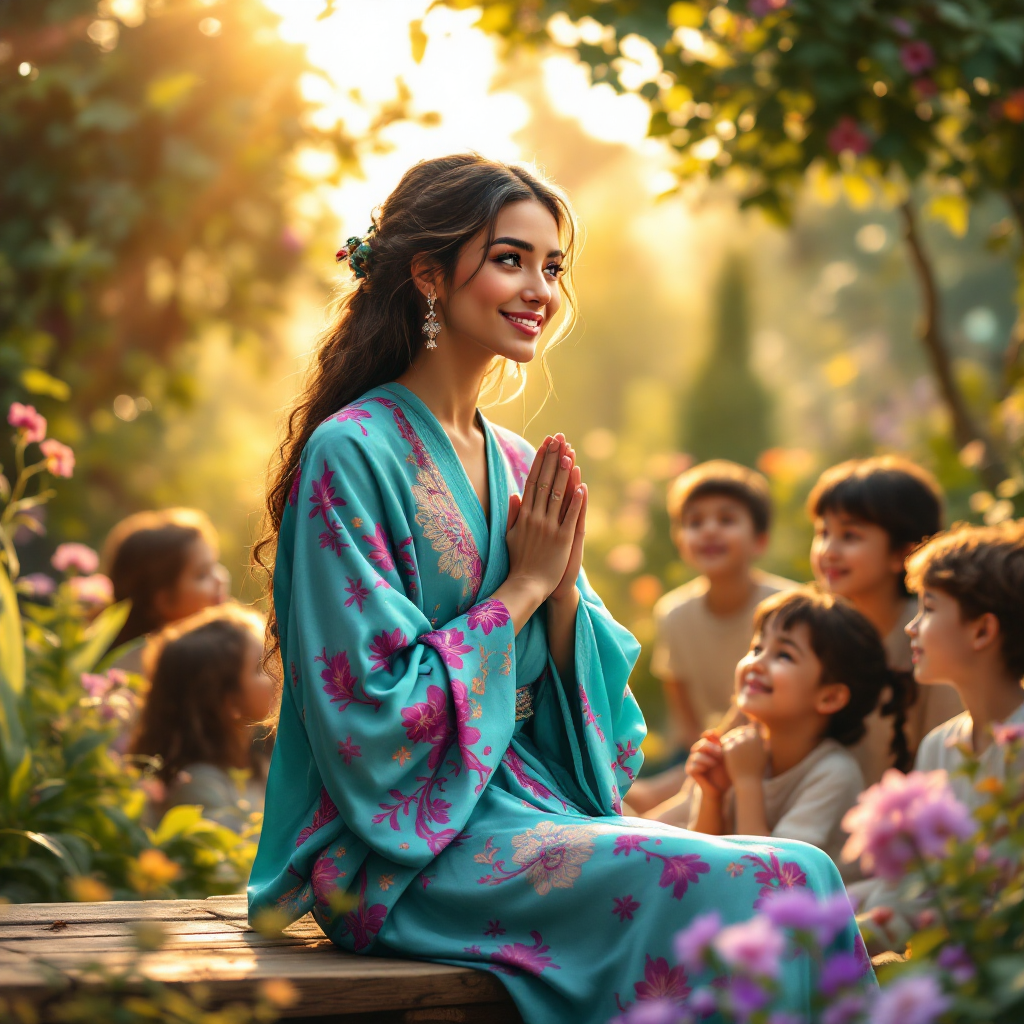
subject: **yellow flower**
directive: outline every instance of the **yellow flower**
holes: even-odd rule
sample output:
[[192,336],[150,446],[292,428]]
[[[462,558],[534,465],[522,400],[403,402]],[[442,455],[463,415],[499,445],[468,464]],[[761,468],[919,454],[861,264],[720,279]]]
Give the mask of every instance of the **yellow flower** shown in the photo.
[[512,860],[519,865],[528,866],[526,876],[539,895],[546,895],[553,888],[567,889],[572,887],[581,873],[582,866],[593,854],[594,844],[586,827],[571,825],[558,825],[552,821],[541,821],[537,827],[512,838],[512,845],[515,850]]
[[97,902],[108,901],[113,897],[109,888],[96,878],[89,876],[79,876],[68,880],[67,886],[72,899],[79,902]]
[[149,892],[163,887],[181,877],[182,868],[168,857],[163,851],[154,848],[145,850],[138,857],[130,862],[129,877],[134,888],[141,893]]
[[394,874],[382,874],[378,880],[378,884],[381,890],[388,891],[394,883]]

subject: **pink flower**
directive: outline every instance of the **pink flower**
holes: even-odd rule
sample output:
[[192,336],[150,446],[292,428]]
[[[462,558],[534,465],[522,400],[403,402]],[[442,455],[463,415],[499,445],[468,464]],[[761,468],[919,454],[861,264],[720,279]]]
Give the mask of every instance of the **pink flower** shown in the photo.
[[41,598],[46,597],[54,593],[56,589],[56,584],[52,578],[42,573],[34,573],[18,578],[18,587],[31,598]]
[[1009,724],[997,723],[992,725],[992,732],[996,743],[1002,745],[1007,745],[1019,742],[1024,739],[1024,724],[1018,723]]
[[[528,774],[525,764],[510,745],[503,756],[502,761],[510,770],[518,783],[539,799],[549,799],[552,795],[550,791],[538,781]],[[489,753],[489,749],[485,749],[485,754]]]
[[338,817],[338,811],[325,787],[321,787],[319,805],[313,816],[311,824],[302,830],[297,838],[295,846],[299,847],[314,833],[324,825]]
[[363,436],[368,436],[366,429],[359,421],[371,418],[371,414],[364,409],[354,406],[350,406],[342,410],[332,418],[339,422],[354,421],[361,431]]
[[674,941],[674,950],[676,958],[691,972],[698,972],[706,966],[706,955],[713,941],[722,929],[721,918],[717,910],[694,917],[686,928],[676,934]]
[[783,9],[788,6],[789,0],[750,0],[748,7],[749,13],[755,17],[764,17],[774,12],[774,11]]
[[68,581],[72,596],[76,600],[87,605],[107,605],[113,601],[113,586],[111,581],[107,576],[98,573],[93,575],[73,577]]
[[769,1002],[769,997],[764,988],[751,978],[742,975],[731,978],[728,983],[728,987],[730,1007],[737,1021],[748,1021],[752,1015],[762,1009]]
[[52,475],[63,478],[72,478],[75,465],[75,458],[73,449],[50,437],[41,443],[40,450],[46,458],[46,468]]
[[812,892],[804,888],[793,888],[776,891],[763,902],[763,912],[776,927],[814,933],[819,947],[826,948],[852,919],[853,914],[847,895],[843,892],[821,900]]
[[858,983],[863,978],[865,971],[861,958],[856,953],[840,952],[828,959],[823,965],[819,979],[819,987],[823,994],[831,999],[840,990]]
[[336,882],[340,873],[336,864],[329,854],[325,852],[318,857],[313,866],[311,874],[312,887],[318,903],[324,906],[329,906],[329,897],[337,888]]
[[662,957],[655,959],[646,954],[643,981],[634,983],[634,989],[638,1001],[666,999],[681,1003],[686,999],[691,990],[687,983],[687,972],[682,966],[669,967],[667,960]]
[[351,735],[348,735],[344,741],[339,741],[338,746],[338,750],[339,754],[343,759],[346,766],[350,766],[353,758],[361,757],[361,750],[360,746],[353,743]]
[[353,703],[368,705],[379,711],[382,701],[365,693],[360,697],[356,692],[356,686],[358,681],[352,672],[347,652],[341,651],[328,658],[325,649],[314,660],[326,665],[320,676],[326,683],[322,690],[329,695],[330,702],[339,704],[338,711],[344,711]]
[[344,606],[349,607],[354,603],[356,604],[359,612],[363,612],[363,605],[365,600],[369,595],[369,590],[363,586],[361,577],[354,580],[352,578],[346,577],[348,584],[343,590],[351,596],[345,600]]
[[921,40],[911,40],[902,45],[899,52],[900,60],[905,70],[912,76],[917,77],[935,65],[935,56],[930,44]]
[[633,852],[642,852],[641,845],[648,840],[649,836],[638,834],[627,834],[617,836],[614,844],[613,855],[622,854],[627,857]]
[[[552,957],[546,955],[550,947],[544,944],[540,933],[532,930],[529,935],[534,941],[533,947],[517,942],[503,946],[493,953],[490,958],[492,962],[519,969],[539,977],[545,969],[561,969],[552,962]],[[504,973],[514,973],[503,968]]]
[[86,545],[79,543],[64,543],[58,546],[51,559],[51,565],[59,572],[65,573],[73,571],[85,575],[96,572],[99,565],[99,556],[95,551]]
[[428,633],[420,638],[421,642],[434,648],[449,668],[462,669],[464,665],[461,655],[466,654],[473,651],[473,647],[463,643],[465,636],[459,629],[452,628]]
[[309,518],[313,519],[320,515],[329,530],[333,525],[330,518],[333,508],[343,506],[347,503],[340,496],[336,496],[332,483],[334,472],[328,469],[326,460],[324,460],[324,470],[320,479],[312,482],[312,494],[308,500],[315,506],[309,511]]
[[633,914],[639,908],[641,904],[633,899],[632,895],[628,895],[621,897],[614,897],[612,913],[619,917],[620,923],[629,920],[633,920]]
[[373,537],[365,535],[361,538],[371,546],[367,556],[371,562],[375,562],[382,571],[392,571],[396,567],[389,548],[388,537],[382,525],[378,523],[375,526],[375,531]]
[[383,631],[374,638],[370,645],[371,671],[383,669],[390,670],[394,655],[408,645],[408,637],[398,628],[391,632]]
[[447,702],[445,692],[438,686],[432,684],[427,687],[427,700],[402,709],[403,722],[408,738],[414,742],[424,742],[434,744],[442,743],[448,737]]
[[824,1010],[821,1020],[822,1024],[860,1024],[864,1019],[863,1014],[865,1010],[865,998],[859,994],[850,994],[841,997],[833,1002]]
[[780,970],[780,960],[785,948],[785,937],[764,915],[759,914],[747,921],[726,927],[721,931],[712,944],[719,957],[728,965],[743,972],[760,977],[777,978]]
[[104,675],[89,673],[82,673],[80,677],[80,681],[83,688],[91,698],[102,698],[113,688],[113,683],[111,679]]
[[842,116],[829,133],[827,139],[828,146],[833,152],[838,154],[847,151],[860,155],[867,153],[871,147],[870,139],[861,129],[855,120],[848,116]]
[[361,902],[357,909],[344,917],[343,922],[346,928],[353,935],[353,945],[356,952],[371,945],[374,936],[379,932],[385,920],[388,908],[382,904],[375,904],[367,907]]
[[930,975],[917,974],[900,978],[879,992],[872,1007],[871,1016],[872,1024],[931,1024],[948,1009],[951,1000],[943,994],[936,979]]
[[490,937],[498,937],[506,933],[506,929],[501,924],[500,920],[495,919],[488,922],[488,926],[484,931],[484,935]]
[[469,628],[474,629],[481,628],[485,635],[489,635],[493,628],[503,626],[509,622],[510,616],[502,601],[491,599],[474,606],[469,610],[467,619]]
[[146,777],[139,781],[139,787],[143,792],[151,803],[155,805],[159,805],[163,803],[166,798],[166,787],[161,779],[154,777]]
[[35,443],[40,442],[46,437],[47,420],[32,406],[13,401],[10,407],[7,418],[8,423],[23,433],[23,440],[27,443]]
[[806,876],[797,862],[780,862],[776,854],[772,851],[767,862],[762,857],[754,855],[744,855],[741,859],[749,861],[761,869],[755,872],[754,880],[762,885],[759,896],[754,906],[759,909],[763,906],[766,900],[779,891],[806,885]]
[[856,805],[843,818],[842,827],[851,835],[843,850],[844,859],[853,860],[859,857],[865,870],[891,881],[898,881],[917,857],[939,858],[944,855],[951,839],[967,839],[974,833],[976,826],[967,808],[955,798],[944,771],[902,773],[889,768],[878,783],[861,794]]
[[672,896],[676,899],[681,899],[691,883],[696,884],[699,880],[699,875],[710,872],[710,866],[695,854],[670,856],[664,860],[662,872],[659,882],[659,887],[666,888],[672,886]]

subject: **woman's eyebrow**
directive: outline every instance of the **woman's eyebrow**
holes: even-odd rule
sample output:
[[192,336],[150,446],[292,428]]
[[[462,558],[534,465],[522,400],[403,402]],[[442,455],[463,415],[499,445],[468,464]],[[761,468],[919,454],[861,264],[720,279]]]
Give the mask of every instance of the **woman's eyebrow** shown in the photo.
[[[506,244],[523,250],[527,252],[531,252],[535,251],[535,246],[531,243],[509,236],[504,236],[495,239],[490,245]],[[564,255],[563,250],[558,249],[550,251],[547,255],[548,258],[560,257]]]

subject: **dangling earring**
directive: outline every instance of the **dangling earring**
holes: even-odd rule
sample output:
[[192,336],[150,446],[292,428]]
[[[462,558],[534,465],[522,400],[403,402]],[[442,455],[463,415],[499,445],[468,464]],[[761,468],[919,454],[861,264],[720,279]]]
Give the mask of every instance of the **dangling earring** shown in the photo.
[[437,348],[436,337],[440,332],[442,327],[438,320],[434,310],[435,298],[435,294],[432,290],[428,297],[428,312],[425,318],[425,322],[422,327],[422,331],[427,337],[425,348],[432,350]]

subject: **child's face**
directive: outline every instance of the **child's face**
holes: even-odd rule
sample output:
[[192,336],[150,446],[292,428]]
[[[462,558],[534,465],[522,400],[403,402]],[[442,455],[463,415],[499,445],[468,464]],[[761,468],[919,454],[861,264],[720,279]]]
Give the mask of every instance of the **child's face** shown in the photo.
[[915,680],[922,684],[952,683],[970,676],[979,623],[963,620],[959,603],[952,596],[938,589],[926,589],[918,594],[918,614],[904,629],[910,638]]
[[235,708],[239,712],[238,719],[248,725],[262,721],[270,714],[274,688],[273,681],[262,669],[263,642],[252,637],[247,647],[240,679],[240,687],[235,696]]
[[881,527],[838,511],[830,511],[815,520],[815,533],[811,551],[811,563],[814,576],[823,589],[854,601],[858,596],[887,588],[895,588],[903,574],[904,552],[892,550],[889,534]]
[[748,654],[738,663],[735,676],[735,689],[738,707],[749,717],[771,728],[810,719],[823,719],[841,709],[850,699],[846,685],[834,683],[821,685],[822,665],[811,645],[810,631],[805,623],[797,623],[787,630],[777,628],[773,619],[769,619],[763,632],[754,636]]
[[176,622],[206,608],[223,603],[227,597],[228,570],[218,562],[217,554],[206,540],[199,537],[189,546],[184,567],[174,585],[157,593],[155,600],[157,609],[165,624]]
[[767,534],[757,534],[751,513],[742,502],[724,495],[704,495],[687,502],[675,534],[681,557],[697,571],[709,577],[733,573],[744,569],[763,554],[768,541]]

